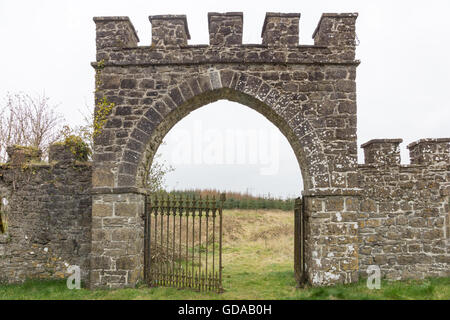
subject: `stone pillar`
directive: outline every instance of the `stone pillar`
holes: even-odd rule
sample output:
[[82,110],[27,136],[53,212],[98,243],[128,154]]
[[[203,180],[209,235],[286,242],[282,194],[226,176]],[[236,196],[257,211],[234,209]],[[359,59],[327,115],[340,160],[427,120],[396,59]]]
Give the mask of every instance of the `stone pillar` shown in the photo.
[[261,36],[262,38],[262,44],[270,46],[298,46],[299,42],[299,25],[300,13],[279,13],[267,12],[264,22]]
[[152,46],[162,47],[167,46],[185,46],[190,38],[186,16],[187,15],[154,15],[148,17],[152,25]]
[[243,23],[243,12],[229,12],[227,13],[208,13],[208,22],[210,45],[219,46],[242,45]]
[[404,140],[400,139],[373,139],[361,145],[364,150],[365,160],[365,164],[374,164],[395,165],[399,165],[401,160],[400,153],[399,144]]
[[306,226],[305,257],[308,282],[314,286],[323,286],[336,284],[357,282],[359,266],[358,259],[358,224],[357,220],[359,205],[359,197],[356,195],[320,195],[316,196],[312,195],[304,195],[304,200],[306,219]]
[[134,287],[143,277],[144,222],[143,217],[144,211],[145,195],[141,194],[128,192],[120,193],[100,193],[105,191],[94,190],[92,210],[92,237],[90,283],[89,285],[91,289],[100,288],[111,288]]
[[410,158],[411,164],[436,165],[450,165],[450,138],[437,138],[435,139],[423,139],[416,141],[412,143],[407,146],[410,152]]

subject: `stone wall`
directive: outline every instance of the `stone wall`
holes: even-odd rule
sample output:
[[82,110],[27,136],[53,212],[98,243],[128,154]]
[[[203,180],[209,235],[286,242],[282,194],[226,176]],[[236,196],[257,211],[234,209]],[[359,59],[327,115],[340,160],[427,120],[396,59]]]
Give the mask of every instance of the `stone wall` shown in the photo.
[[[91,262],[91,288],[133,286],[139,278],[135,277],[136,258],[142,262],[141,239],[133,238],[127,247],[111,237],[130,225],[142,235],[142,226],[135,221],[119,223],[122,215],[138,217],[142,206],[132,198],[143,199],[146,174],[154,155],[164,136],[180,120],[194,110],[217,100],[224,99],[238,102],[259,112],[275,125],[287,138],[298,160],[303,176],[305,197],[319,197],[326,203],[342,202],[352,198],[353,207],[358,205],[358,178],[356,132],[356,69],[359,63],[355,58],[355,22],[358,14],[324,14],[314,34],[315,45],[299,45],[299,14],[267,13],[263,26],[261,44],[242,44],[244,17],[242,13],[208,13],[209,45],[188,45],[189,35],[186,16],[149,16],[152,27],[151,45],[137,45],[133,26],[127,17],[95,18],[97,42],[96,62],[92,63],[97,75],[96,100],[115,103],[101,134],[95,139],[93,179],[94,200],[92,238],[96,240]],[[333,220],[340,207],[327,205],[324,210],[309,214],[310,236],[308,244],[310,256],[308,270],[311,282],[316,285],[354,281],[357,276],[358,263],[354,255],[358,245],[355,237],[356,215],[347,215],[355,220],[342,222]],[[349,251],[332,257],[322,248],[331,230],[321,230],[322,223],[330,223],[330,228],[335,226],[334,235],[346,238]],[[131,201],[128,207],[119,206],[119,196]]]
[[90,236],[91,222],[91,196],[92,172],[91,163],[77,162],[67,156],[67,150],[61,150],[60,146],[50,149],[50,159],[61,159],[46,163],[40,162],[40,153],[31,157],[16,156],[23,151],[19,148],[8,148],[11,161],[0,166],[0,195],[3,200],[2,210],[7,214],[8,228],[5,234],[0,234],[0,282],[20,282],[30,278],[62,278],[67,276],[67,266],[72,265],[80,266],[82,274],[82,280],[87,280],[89,268],[89,255],[91,244]]
[[379,265],[384,278],[393,279],[423,278],[429,276],[450,276],[449,240],[450,236],[449,202],[450,188],[450,139],[428,139],[420,140],[409,145],[411,161],[411,165],[401,165],[399,147],[401,139],[379,139],[370,141],[363,145],[366,157],[366,163],[359,166],[363,193],[358,220],[359,226],[359,256],[360,272],[365,275],[368,265]]

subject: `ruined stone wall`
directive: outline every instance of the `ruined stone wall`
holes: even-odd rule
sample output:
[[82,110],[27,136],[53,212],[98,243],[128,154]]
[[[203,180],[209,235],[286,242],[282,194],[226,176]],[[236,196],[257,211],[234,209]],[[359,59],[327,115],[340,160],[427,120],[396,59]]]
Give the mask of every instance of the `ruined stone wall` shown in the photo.
[[82,279],[86,281],[89,267],[91,216],[91,198],[92,168],[90,163],[75,161],[58,147],[50,149],[51,163],[42,163],[37,158],[35,162],[24,161],[14,162],[21,157],[10,156],[13,161],[0,166],[0,195],[2,199],[6,199],[7,203],[3,200],[2,210],[6,213],[8,224],[7,232],[0,235],[0,282],[20,282],[30,278],[60,278],[67,277],[67,266],[72,265],[80,266]]
[[411,161],[411,165],[400,165],[399,139],[383,139],[370,141],[362,146],[365,150],[366,163],[359,166],[363,191],[358,221],[359,225],[359,257],[360,273],[366,275],[368,265],[378,265],[381,269],[382,276],[388,279],[424,278],[430,276],[450,276],[449,234],[450,229],[449,208],[450,182],[450,139],[430,139],[420,140],[409,145]]

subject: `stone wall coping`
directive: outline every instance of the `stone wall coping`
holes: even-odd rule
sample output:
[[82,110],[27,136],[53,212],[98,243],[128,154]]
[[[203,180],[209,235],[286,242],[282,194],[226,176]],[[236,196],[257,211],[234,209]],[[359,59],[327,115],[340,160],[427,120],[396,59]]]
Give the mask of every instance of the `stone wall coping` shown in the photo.
[[349,189],[343,188],[339,189],[331,188],[315,188],[317,189],[303,190],[302,192],[302,196],[314,197],[315,196],[358,196],[362,195],[363,189],[361,188],[355,188]]
[[208,15],[208,21],[209,21],[211,17],[216,16],[237,16],[242,18],[243,20],[243,12],[227,12],[223,13],[215,12],[209,12]]
[[134,187],[110,187],[112,188],[104,187],[95,187],[91,189],[91,194],[97,195],[100,194],[130,194],[128,193],[141,194],[146,195],[150,193],[150,191],[146,189],[142,188]]
[[186,15],[151,15],[148,17],[151,24],[153,20],[183,20],[186,34],[188,40],[192,39],[191,38],[188,27],[187,19]]
[[361,148],[364,148],[369,146],[372,144],[379,144],[386,143],[399,144],[403,142],[403,139],[399,138],[395,138],[397,139],[374,139],[370,140],[365,143],[361,145]]
[[137,41],[138,42],[140,41],[135,28],[128,16],[110,16],[112,17],[105,16],[101,16],[99,17],[93,17],[93,21],[95,22],[99,22],[118,21],[125,21],[129,23],[132,30]]
[[94,22],[101,21],[126,21],[131,22],[131,21],[128,16],[96,16],[98,17],[93,17]]
[[321,23],[323,19],[323,18],[330,17],[340,18],[347,17],[351,18],[352,17],[358,17],[358,13],[323,13],[315,30],[313,33],[312,38],[314,39],[317,32],[319,31]]
[[426,143],[436,143],[449,142],[450,144],[450,138],[425,138],[413,142],[407,145],[407,148],[410,149],[414,147],[419,144]]
[[[359,65],[360,61],[352,59],[344,60],[340,59],[340,53],[335,53],[323,46],[300,46],[283,48],[283,50],[278,50],[266,45],[253,44],[244,46],[230,46],[225,57],[213,46],[206,45],[188,46],[173,46],[169,48],[159,49],[148,47],[134,47],[109,49],[105,51],[113,53],[118,52],[124,53],[113,60],[105,59],[107,65],[127,66],[144,65],[152,66],[155,65],[181,65],[185,64],[192,65],[209,64],[248,63],[289,64],[307,64],[352,65]],[[244,57],[239,56],[236,54],[242,52],[243,48],[248,48]],[[134,56],[139,54],[139,58]]]
[[[216,64],[242,64],[242,61],[224,60],[216,61],[212,61],[190,62],[172,62],[154,63],[150,62],[136,63],[122,62],[104,63],[103,66],[117,66],[121,67],[134,66],[140,66],[144,67],[149,66],[154,66],[177,65],[193,65]],[[359,59],[354,61],[342,62],[333,61],[331,62],[303,61],[305,62],[291,62],[269,61],[264,61],[246,62],[253,64],[262,64],[275,65],[279,64],[290,65],[314,65],[318,63],[329,65],[351,65],[358,66],[360,63]],[[97,68],[98,64],[97,62],[92,62],[91,65],[92,67]]]
[[267,12],[263,23],[263,29],[262,27],[261,37],[263,37],[267,23],[268,18],[272,17],[289,18],[296,18],[300,19],[301,15],[300,13],[281,13],[271,12]]
[[[166,52],[171,49],[184,49],[189,50],[187,49],[204,48],[212,48],[213,46],[206,44],[193,44],[191,45],[179,45],[167,46],[163,49],[157,49],[151,46],[124,47],[119,48],[115,47],[108,48],[108,50],[114,51],[129,50],[133,50],[138,49],[158,51]],[[275,50],[273,47],[266,44],[243,44],[235,47],[248,48],[264,48],[268,49]],[[289,48],[306,48],[319,49],[321,50],[329,48],[327,46],[319,45],[308,45],[302,44],[304,45],[297,45]]]
[[[70,163],[63,163],[59,161],[45,162],[32,162],[26,163],[27,168],[28,167],[35,168],[49,168],[57,166],[60,167],[92,167],[92,161],[85,161],[87,162],[77,160]],[[0,169],[4,170],[8,170],[12,167],[11,163],[1,163],[0,165]]]
[[394,168],[399,168],[399,170],[410,170],[421,169],[419,170],[426,169],[431,171],[435,171],[450,170],[450,165],[446,164],[435,166],[431,166],[428,164],[396,164],[398,163],[392,164],[383,164],[372,163],[368,164],[358,164],[358,169],[377,169],[381,167],[386,167],[386,166]]

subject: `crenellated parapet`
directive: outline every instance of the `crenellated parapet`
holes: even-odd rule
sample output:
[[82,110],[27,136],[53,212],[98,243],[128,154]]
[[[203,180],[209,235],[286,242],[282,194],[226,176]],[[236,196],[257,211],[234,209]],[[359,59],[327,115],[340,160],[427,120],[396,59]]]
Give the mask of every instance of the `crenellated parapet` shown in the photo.
[[115,65],[148,65],[226,63],[267,63],[304,64],[320,63],[347,64],[358,64],[355,60],[355,25],[357,14],[352,13],[344,14],[323,14],[313,36],[315,45],[299,45],[299,27],[300,13],[280,13],[268,12],[263,23],[261,36],[263,41],[259,44],[242,44],[243,26],[243,12],[234,12],[220,13],[212,12],[208,14],[209,45],[188,45],[190,37],[186,15],[154,15],[149,17],[152,27],[151,43],[138,46],[139,39],[133,26],[128,17],[100,17],[94,18],[97,28],[97,61],[104,60],[106,64]]
[[430,165],[450,165],[450,138],[437,138],[433,139],[427,138],[429,139],[422,139],[409,144],[407,147],[409,149],[410,155],[411,164]]
[[[410,143],[407,147],[410,153],[410,159],[411,165],[450,165],[450,138],[426,138]],[[401,160],[399,145],[404,141],[401,139],[373,139],[361,145],[364,150],[365,164],[376,165],[399,165]]]
[[365,164],[384,165],[396,165],[400,164],[400,153],[399,144],[404,140],[400,139],[373,139],[361,145],[364,150]]

